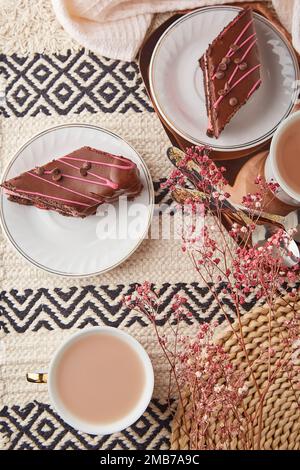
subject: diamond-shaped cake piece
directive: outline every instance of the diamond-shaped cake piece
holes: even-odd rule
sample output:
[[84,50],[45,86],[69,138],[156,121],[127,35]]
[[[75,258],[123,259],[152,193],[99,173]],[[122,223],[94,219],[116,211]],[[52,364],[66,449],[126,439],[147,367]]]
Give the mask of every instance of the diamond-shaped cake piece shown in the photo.
[[124,157],[115,155],[88,147],[83,147],[62,157],[23,173],[19,176],[6,181],[1,185],[9,200],[26,205],[33,205],[41,209],[53,210],[65,215],[82,218],[95,213],[99,205],[105,202],[114,202],[121,194],[132,198],[138,195],[142,188],[138,169],[135,163]]
[[208,120],[208,125],[207,134],[212,137],[218,138],[226,126],[243,105],[245,105],[254,92],[260,87],[262,81],[260,71],[261,66],[257,43],[257,38],[252,10],[249,8],[242,10],[224,29],[209,47],[199,61],[204,77],[204,82]]

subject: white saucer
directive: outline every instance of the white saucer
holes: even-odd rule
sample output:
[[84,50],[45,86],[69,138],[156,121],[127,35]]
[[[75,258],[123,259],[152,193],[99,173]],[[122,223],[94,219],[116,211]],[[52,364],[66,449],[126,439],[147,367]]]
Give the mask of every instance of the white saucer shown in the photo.
[[[119,228],[123,231],[121,237],[114,234],[107,237],[107,228],[114,229],[115,221],[112,214],[104,218],[99,214],[82,219],[63,216],[53,211],[41,210],[31,206],[25,206],[9,201],[5,195],[1,192],[0,209],[1,221],[5,234],[18,252],[34,265],[54,274],[67,276],[80,277],[100,274],[117,266],[128,258],[137,248],[146,235],[151,221],[154,201],[154,193],[150,174],[144,161],[132,147],[120,137],[108,131],[95,126],[84,124],[73,124],[59,126],[46,130],[33,137],[21,147],[6,169],[2,177],[2,181],[9,179],[36,166],[40,166],[57,157],[65,155],[71,151],[86,145],[130,158],[139,167],[143,188],[141,194],[128,204],[128,210],[120,211],[117,202],[115,205]],[[138,229],[131,238],[127,236],[127,228],[131,218],[130,209],[134,210],[134,204],[139,204]],[[104,205],[99,208],[103,212]]]
[[200,9],[182,17],[170,26],[161,37],[153,52],[149,71],[151,92],[156,105],[168,125],[184,138],[198,145],[209,145],[216,150],[228,152],[248,149],[263,143],[272,137],[280,122],[290,114],[294,107],[298,93],[296,84],[299,79],[299,68],[296,56],[285,37],[265,18],[255,13],[254,16],[262,65],[261,72],[263,82],[260,88],[230,122],[218,139],[207,137],[206,132],[208,119],[206,110],[203,77],[198,61],[209,45],[241,9],[237,7],[223,6],[215,6]]

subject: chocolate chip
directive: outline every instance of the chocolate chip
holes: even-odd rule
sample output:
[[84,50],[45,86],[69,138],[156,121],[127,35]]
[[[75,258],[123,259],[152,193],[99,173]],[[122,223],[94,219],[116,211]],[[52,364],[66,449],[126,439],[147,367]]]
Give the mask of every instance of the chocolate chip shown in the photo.
[[238,99],[236,97],[232,97],[229,101],[230,106],[235,107],[238,103]]
[[59,169],[54,169],[57,170],[56,172],[52,171],[52,180],[54,181],[58,181],[62,179],[62,174]]
[[60,169],[58,168],[54,168],[51,173],[53,174],[51,175],[57,175],[61,173]]
[[34,173],[40,176],[42,176],[44,173],[44,168],[42,167],[37,167],[33,170],[34,172]]
[[85,177],[86,175],[87,177],[87,169],[86,169],[82,167],[80,169],[80,174]]
[[225,73],[221,71],[218,71],[216,74],[216,78],[219,80],[224,78],[225,77]]
[[241,63],[241,58],[235,58],[234,61],[234,63],[238,65],[239,64]]
[[221,62],[226,64],[229,65],[231,61],[232,60],[228,57],[224,57]]
[[228,67],[227,68],[227,64],[222,62],[222,64],[221,62],[218,68],[219,71],[226,71]]
[[242,71],[244,71],[248,68],[248,64],[245,62],[244,62],[239,65],[239,69]]
[[83,163],[82,168],[86,170],[89,170],[91,167],[91,163],[87,161]]
[[235,44],[232,44],[230,47],[231,50],[235,52],[239,49],[239,46]]
[[224,85],[224,89],[220,89],[218,92],[219,96],[225,96],[230,90],[230,86],[227,81]]

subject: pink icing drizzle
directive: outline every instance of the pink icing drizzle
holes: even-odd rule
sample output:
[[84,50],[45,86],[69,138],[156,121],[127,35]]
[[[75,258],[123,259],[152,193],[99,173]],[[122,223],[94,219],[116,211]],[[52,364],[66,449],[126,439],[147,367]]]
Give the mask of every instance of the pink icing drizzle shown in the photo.
[[[239,46],[238,44],[239,49],[238,50],[242,48],[244,46],[254,37],[256,37],[256,33],[251,34],[245,41],[243,41]],[[233,53],[232,51],[231,56],[234,55],[234,51]],[[227,55],[228,57],[228,54]]]
[[[251,20],[246,26],[238,37],[235,41],[234,44],[237,45],[238,41],[239,41],[250,26],[253,22],[253,20]],[[239,45],[239,49],[240,49],[248,43],[252,38],[256,36],[256,33],[250,35],[244,42]],[[226,55],[226,57],[231,57],[237,53],[230,48]],[[212,79],[214,80],[216,77],[217,72],[213,75]],[[243,56],[242,60],[244,59],[249,52],[249,50],[247,50],[247,54]],[[253,46],[252,45],[250,50],[251,50]],[[236,72],[237,71],[233,72],[236,73]],[[255,44],[256,40],[254,43]]]
[[236,16],[228,26],[221,32],[221,36],[219,37],[223,37],[230,28],[231,28],[240,20],[241,16],[242,15],[237,15],[239,16]]
[[[255,39],[248,48],[242,57],[241,60],[242,62],[245,59],[255,45],[257,40]],[[235,76],[239,69],[239,65],[238,64],[230,77],[228,81],[228,84],[230,84]]]
[[[73,160],[81,162],[88,162],[93,164],[112,167],[124,170],[129,170],[135,168],[135,164],[133,162],[129,161],[124,162],[124,160],[117,156],[112,157],[116,160],[122,161],[125,165],[119,165],[111,163],[101,162],[97,162],[92,160],[82,159],[66,156],[57,160],[62,163],[77,170],[81,169],[63,160]],[[110,180],[109,179],[96,174],[88,170],[86,174],[90,174],[102,182],[100,182],[91,180],[66,174],[62,174],[63,177],[81,181],[88,183],[110,187],[114,189],[118,189],[119,185]],[[33,195],[47,198],[63,202],[70,203],[86,207],[91,205],[85,203],[59,197],[51,196],[37,192],[18,189],[16,192],[9,190],[5,190],[6,194],[17,195],[20,193],[25,193],[29,195]],[[97,199],[74,190],[60,185],[54,182],[48,180],[32,172],[28,171],[27,174],[50,184],[60,189],[65,190],[77,195],[91,200],[97,203],[102,202]],[[51,174],[53,171],[45,171],[45,174]]]
[[18,193],[25,193],[31,195],[40,196],[46,198],[52,199],[68,203],[71,203],[82,206],[89,207],[90,205],[85,203],[77,202],[73,200],[66,199],[58,197],[46,195],[42,193],[24,190],[18,189],[17,191],[13,191],[5,189],[5,193],[11,195],[16,196],[14,195],[18,196]]
[[254,92],[257,88],[262,82],[262,81],[260,78],[254,85],[249,92],[247,98],[249,98]]
[[[228,93],[230,92],[240,83],[252,73],[260,67],[261,67],[261,64],[259,64],[255,66],[247,72],[238,80],[234,83],[228,92]],[[220,96],[219,98],[214,105],[215,110],[224,98],[224,96]]]
[[[88,183],[91,183],[96,185],[105,186],[109,186],[115,189],[119,188],[117,187],[119,186],[112,183],[112,184],[101,183],[97,181],[90,180],[86,178],[78,177],[70,175],[63,173],[61,173],[62,177],[76,180],[81,181]],[[52,171],[45,171],[44,174],[52,174]],[[65,188],[64,186],[63,188]],[[78,169],[79,171],[79,168]]]
[[[86,177],[82,178],[83,177],[78,177],[62,173],[63,177],[77,180],[85,182],[103,186],[108,186],[114,189],[118,189],[119,185],[115,183],[108,179],[95,174],[89,171],[87,171],[87,173],[95,177],[101,181],[102,182],[99,182],[87,179]],[[60,162],[79,171],[81,169],[80,168],[76,166],[66,162],[60,159],[57,160],[60,161]],[[51,171],[46,171],[45,174],[50,174],[53,172]]]
[[121,158],[117,156],[112,157],[114,158],[125,163],[125,165],[119,165],[111,163],[93,161],[93,160],[82,159],[69,156],[66,156],[59,159],[60,161],[69,160],[84,162],[90,162],[88,163],[99,165],[112,167],[117,168],[123,170],[129,170],[134,168],[135,164],[132,162],[126,161],[126,162]]
[[[124,161],[121,157],[113,156],[114,159],[121,161],[125,165],[119,165],[112,163],[100,162],[66,156],[56,160],[64,164],[77,170],[81,169],[63,160],[72,160],[82,162],[87,162],[98,165],[107,166],[124,170],[129,170],[135,168],[135,164],[130,161]],[[88,170],[86,174],[90,174],[102,182],[100,182],[91,180],[66,174],[62,174],[63,177],[81,181],[87,183],[105,186],[108,186],[114,189],[118,189],[119,185],[110,180],[109,179],[96,174]],[[51,196],[37,192],[18,189],[16,193],[9,190],[5,190],[6,194],[18,195],[18,192],[39,196],[68,203],[76,204],[82,206],[88,207],[91,205],[59,197]],[[29,171],[26,173],[31,176],[39,179],[60,189],[65,190],[77,195],[91,200],[97,203],[100,203],[99,199],[86,195],[67,187],[62,186],[58,184]],[[45,174],[51,174],[53,171],[45,171]]]
[[[237,45],[237,44],[241,38],[242,38],[245,33],[249,28],[253,22],[253,19],[249,21],[249,22],[244,28],[240,34],[234,42],[235,45]],[[235,52],[230,48],[226,56],[227,58]]]
[[[90,196],[88,196],[82,193],[76,191],[69,188],[60,186],[60,185],[48,180],[41,177],[33,173],[29,172],[28,173],[28,174],[43,181],[43,182],[47,182],[47,183],[57,187],[60,189],[62,189],[73,193],[74,194],[78,195],[78,196],[86,198],[98,203],[100,202],[99,199],[94,198]],[[76,203],[75,200],[74,203]]]

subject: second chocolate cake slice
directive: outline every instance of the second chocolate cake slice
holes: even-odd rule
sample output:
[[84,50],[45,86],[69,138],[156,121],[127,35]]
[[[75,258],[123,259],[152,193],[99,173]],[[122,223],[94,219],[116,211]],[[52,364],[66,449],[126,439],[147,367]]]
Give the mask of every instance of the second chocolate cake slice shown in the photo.
[[204,82],[207,112],[209,121],[207,132],[209,136],[218,138],[224,128],[238,111],[261,85],[260,64],[254,20],[252,10],[249,8],[241,11],[237,16],[220,34],[213,42],[199,61],[204,77]]
[[53,210],[65,215],[82,218],[95,213],[99,205],[105,202],[113,202],[121,195],[125,195],[129,198],[133,198],[141,192],[142,186],[139,175],[139,171],[135,163],[124,157],[115,155],[89,147],[83,147],[44,165],[33,169],[4,182],[1,186],[11,201],[26,205],[33,205],[41,209]]

